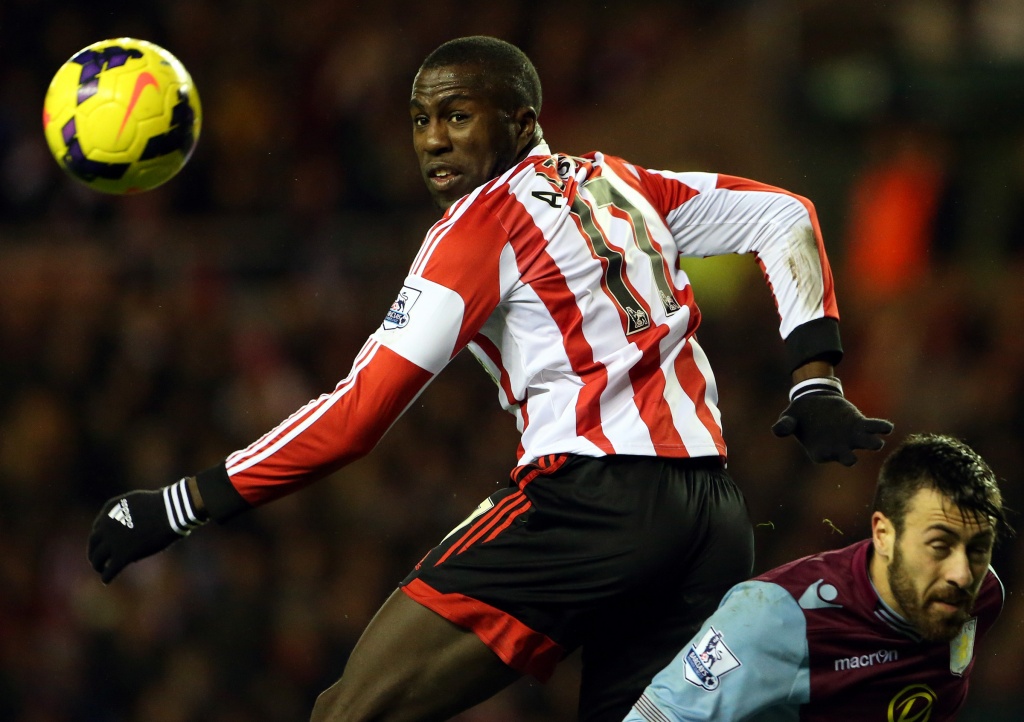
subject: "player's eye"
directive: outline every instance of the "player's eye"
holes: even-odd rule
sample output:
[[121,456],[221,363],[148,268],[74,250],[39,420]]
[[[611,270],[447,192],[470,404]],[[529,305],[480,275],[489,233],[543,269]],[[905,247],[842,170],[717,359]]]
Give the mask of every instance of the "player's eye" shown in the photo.
[[987,546],[981,547],[977,546],[968,548],[968,554],[972,560],[978,561],[982,561],[986,560],[992,550]]
[[453,122],[464,122],[470,118],[469,114],[461,111],[457,111],[449,114],[449,119]]
[[429,118],[424,115],[417,115],[412,118],[413,125],[416,127],[423,127],[429,124]]

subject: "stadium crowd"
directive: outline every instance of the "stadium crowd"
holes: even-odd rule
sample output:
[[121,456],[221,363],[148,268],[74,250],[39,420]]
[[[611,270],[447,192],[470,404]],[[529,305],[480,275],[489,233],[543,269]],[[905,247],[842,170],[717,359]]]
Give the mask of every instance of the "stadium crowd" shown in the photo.
[[[536,62],[545,86],[542,126],[558,145],[581,153],[598,146],[650,165],[741,174],[792,189],[816,201],[836,274],[843,334],[853,352],[840,367],[847,393],[866,414],[894,420],[896,438],[918,430],[955,434],[975,447],[1003,479],[1009,508],[1024,509],[1024,107],[1015,107],[1024,45],[1024,2],[901,2],[870,11],[857,2],[770,1],[589,3],[584,0],[508,3],[301,0],[290,3],[210,1],[103,7],[51,0],[13,0],[0,7],[0,654],[0,719],[16,722],[253,722],[306,719],[316,693],[334,680],[368,618],[416,560],[508,476],[517,443],[512,417],[468,401],[492,383],[466,355],[458,357],[389,433],[378,452],[308,490],[219,527],[129,569],[105,588],[85,561],[85,541],[94,511],[111,495],[209,466],[339,380],[393,298],[422,234],[435,217],[416,171],[405,110],[412,73],[423,55],[446,38],[467,33],[495,34],[521,44]],[[746,492],[757,534],[757,570],[860,538],[880,457],[867,455],[852,469],[812,466],[795,443],[775,439],[768,430],[784,405],[788,379],[753,261],[725,258],[691,265],[704,315],[727,317],[698,336],[717,367],[733,475]],[[148,38],[172,50],[190,69],[204,103],[204,126],[196,153],[181,175],[159,190],[130,198],[101,197],[66,178],[48,155],[38,120],[48,79],[73,52],[95,40],[122,35]],[[995,553],[1008,601],[994,634],[979,645],[966,721],[1010,722],[1024,715],[1024,543],[1013,539]],[[575,693],[571,663],[544,687],[526,679],[459,720],[544,722],[571,718]]]

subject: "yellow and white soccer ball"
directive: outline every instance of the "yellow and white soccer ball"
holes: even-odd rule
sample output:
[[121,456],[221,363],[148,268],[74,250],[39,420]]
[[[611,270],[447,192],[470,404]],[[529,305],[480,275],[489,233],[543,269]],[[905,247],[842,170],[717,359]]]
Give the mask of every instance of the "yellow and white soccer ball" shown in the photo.
[[187,70],[170,52],[150,42],[132,38],[117,38],[94,43],[75,54],[58,70],[49,87],[44,103],[43,122],[46,139],[54,158],[75,179],[96,190],[117,194],[137,193],[157,187],[177,174],[192,154],[200,133],[202,113],[197,91]]

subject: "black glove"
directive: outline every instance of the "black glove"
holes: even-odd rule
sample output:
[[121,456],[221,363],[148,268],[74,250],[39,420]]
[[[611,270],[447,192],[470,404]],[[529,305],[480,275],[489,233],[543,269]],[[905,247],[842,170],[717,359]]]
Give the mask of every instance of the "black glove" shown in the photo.
[[155,491],[141,490],[114,497],[106,502],[94,521],[88,544],[88,558],[93,568],[100,573],[104,584],[110,583],[126,565],[162,550],[174,542],[190,534],[193,529],[205,523],[206,519],[194,509],[185,478],[176,483]]
[[848,467],[856,463],[854,449],[879,450],[885,444],[877,435],[890,434],[894,425],[887,420],[867,418],[843,396],[841,383],[836,377],[812,378],[797,384],[790,390],[790,404],[772,427],[772,432],[779,437],[794,435],[814,462],[836,461]]

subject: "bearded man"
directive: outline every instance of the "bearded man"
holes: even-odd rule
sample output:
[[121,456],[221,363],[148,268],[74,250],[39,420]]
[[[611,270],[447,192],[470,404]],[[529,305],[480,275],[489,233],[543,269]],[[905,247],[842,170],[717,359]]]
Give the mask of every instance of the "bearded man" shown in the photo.
[[628,722],[823,720],[953,720],[965,702],[976,646],[995,621],[1003,606],[1004,590],[990,563],[996,539],[1009,531],[995,474],[977,453],[958,440],[943,435],[912,435],[893,451],[881,466],[871,519],[871,538],[841,549],[801,558],[734,587],[689,644],[657,675],[626,718]]

